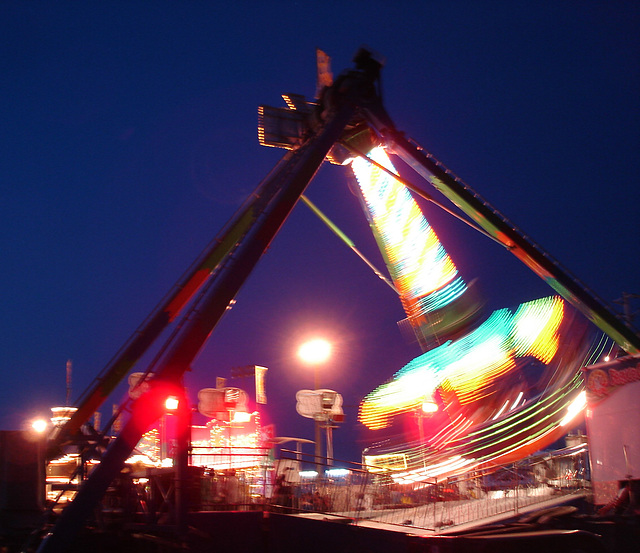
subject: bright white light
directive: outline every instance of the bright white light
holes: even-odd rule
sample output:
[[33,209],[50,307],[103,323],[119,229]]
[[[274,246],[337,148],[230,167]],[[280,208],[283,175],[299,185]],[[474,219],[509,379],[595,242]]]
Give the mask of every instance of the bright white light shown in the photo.
[[178,408],[179,404],[179,401],[177,397],[173,396],[168,396],[165,402],[165,408],[170,411],[174,411]]
[[308,470],[304,471],[300,471],[299,474],[301,478],[314,478],[318,475],[317,471],[311,470]]
[[438,411],[438,407],[436,403],[432,402],[423,402],[422,405],[422,411],[425,413],[433,413]]
[[42,419],[38,419],[33,421],[31,426],[34,431],[38,433],[42,433],[46,431],[48,424],[46,420]]
[[509,403],[509,400],[506,400],[505,404],[502,407],[498,412],[493,418],[492,420],[495,420],[500,417],[507,407]]
[[567,413],[561,422],[559,426],[565,426],[574,419],[576,415],[584,409],[586,405],[586,392],[582,390],[576,399],[571,402],[567,409]]
[[343,477],[347,476],[350,472],[348,469],[340,468],[337,468],[333,469],[329,469],[325,471],[326,475],[329,477]]
[[523,396],[523,392],[520,392],[515,401],[512,405],[510,409],[510,411],[514,409],[518,404],[522,398]]
[[298,355],[305,363],[314,364],[322,363],[328,359],[331,353],[331,345],[327,340],[321,339],[315,339],[301,345],[298,351]]
[[134,454],[129,457],[125,462],[130,465],[154,466],[158,467],[162,466],[160,461],[152,461],[151,458],[146,455],[138,454]]
[[237,423],[246,422],[250,422],[252,415],[252,413],[244,412],[240,411],[236,411],[233,415],[233,419],[232,422]]

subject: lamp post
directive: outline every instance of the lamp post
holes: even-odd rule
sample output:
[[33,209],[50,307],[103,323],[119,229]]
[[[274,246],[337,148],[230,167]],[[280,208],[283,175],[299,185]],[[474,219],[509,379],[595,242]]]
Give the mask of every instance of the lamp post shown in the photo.
[[[319,365],[323,363],[329,359],[331,352],[331,344],[326,340],[318,338],[306,342],[301,345],[298,350],[298,357],[307,364],[313,366],[314,370],[314,388],[316,391],[320,388],[319,369]],[[320,420],[314,418],[315,436],[315,454],[316,470],[320,476],[322,463],[321,460],[321,431]]]
[[[189,454],[191,439],[191,409],[183,388],[179,390],[179,395],[170,395],[164,400],[165,412],[162,417],[165,424],[167,415],[172,415],[176,416],[175,449],[173,455],[174,467],[175,513],[177,530],[180,537],[185,537],[187,533],[187,518],[188,502],[187,485]],[[165,429],[165,440],[166,438],[166,427]]]

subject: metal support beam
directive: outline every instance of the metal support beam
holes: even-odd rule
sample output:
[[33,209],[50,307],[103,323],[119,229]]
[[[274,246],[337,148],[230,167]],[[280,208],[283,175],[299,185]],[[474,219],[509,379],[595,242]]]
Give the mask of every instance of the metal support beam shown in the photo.
[[433,157],[398,131],[380,102],[372,102],[366,109],[366,116],[370,124],[385,141],[390,151],[395,153],[467,215],[547,283],[561,296],[579,310],[592,322],[615,341],[622,349],[632,354],[640,353],[640,336],[622,318],[618,316],[600,299],[567,271],[543,249],[531,241],[501,214]]
[[198,305],[161,361],[150,384],[150,390],[133,404],[131,414],[121,433],[109,447],[101,463],[84,483],[73,502],[65,509],[52,532],[40,545],[39,553],[61,553],[67,550],[90,513],[94,510],[110,483],[123,467],[125,461],[145,431],[161,416],[163,399],[169,394],[177,395],[178,383],[198,353],[290,213],[330,150],[354,115],[359,98],[369,90],[370,84],[362,74],[354,73],[344,80],[323,114],[324,124],[295,151],[288,161],[268,179],[266,190],[276,190],[273,198],[258,215],[256,220],[232,256],[226,255],[223,269],[215,276]]
[[[194,262],[165,297],[133,334],[104,368],[99,375],[76,402],[77,409],[66,423],[51,440],[50,449],[54,449],[62,443],[72,438],[89,418],[137,363],[141,357],[167,327],[182,311],[204,284],[249,232],[261,211],[278,190],[268,184],[272,181],[267,177]],[[284,170],[293,156],[293,152],[288,152],[275,167],[271,174]]]

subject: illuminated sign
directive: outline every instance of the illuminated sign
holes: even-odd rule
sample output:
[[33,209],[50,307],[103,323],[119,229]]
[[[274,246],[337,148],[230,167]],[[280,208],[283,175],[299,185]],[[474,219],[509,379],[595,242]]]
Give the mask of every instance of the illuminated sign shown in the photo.
[[363,456],[364,465],[369,472],[383,472],[399,470],[407,470],[407,459],[406,454],[402,453],[397,454],[369,455]]
[[583,368],[587,394],[587,400],[590,405],[595,404],[609,395],[617,388],[635,382],[640,381],[640,355],[635,355],[616,359],[612,361]]

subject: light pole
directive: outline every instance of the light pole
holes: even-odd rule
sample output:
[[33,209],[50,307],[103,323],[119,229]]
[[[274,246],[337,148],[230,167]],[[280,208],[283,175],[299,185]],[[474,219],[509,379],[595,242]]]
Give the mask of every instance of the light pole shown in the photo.
[[[331,345],[326,339],[317,338],[306,342],[301,345],[298,350],[298,357],[307,364],[313,366],[314,370],[314,388],[316,391],[320,388],[319,371],[319,365],[329,359],[331,352]],[[315,433],[315,453],[316,471],[321,475],[321,468],[322,464],[321,459],[321,428],[319,419],[314,417]]]

